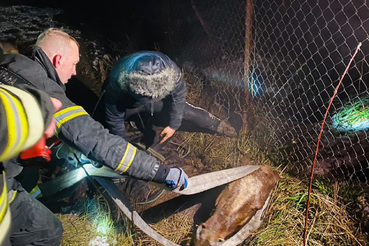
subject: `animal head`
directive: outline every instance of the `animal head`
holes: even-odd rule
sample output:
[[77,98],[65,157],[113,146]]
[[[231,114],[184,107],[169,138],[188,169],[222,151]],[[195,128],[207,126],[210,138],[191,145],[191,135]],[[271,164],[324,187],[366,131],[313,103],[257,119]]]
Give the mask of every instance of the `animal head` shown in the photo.
[[198,227],[196,232],[195,243],[196,246],[216,246],[216,245],[221,243],[224,242],[224,237],[217,235],[217,237],[214,237],[216,234],[210,229],[205,226],[207,226],[206,223],[204,223],[199,226]]
[[[257,170],[243,178],[242,178],[231,183],[221,192],[217,198],[214,211],[209,219],[197,228],[195,244],[198,246],[214,246],[219,245],[224,241],[228,239],[243,227],[250,222],[257,212],[263,208],[272,191],[279,179],[278,173],[267,167],[262,167]],[[250,223],[249,227],[256,230],[261,224],[253,225]]]

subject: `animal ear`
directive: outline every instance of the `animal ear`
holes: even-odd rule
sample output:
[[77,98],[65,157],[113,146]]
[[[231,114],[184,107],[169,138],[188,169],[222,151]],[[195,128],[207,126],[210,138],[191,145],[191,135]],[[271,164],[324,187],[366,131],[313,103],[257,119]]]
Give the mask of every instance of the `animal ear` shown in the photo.
[[201,236],[203,227],[203,225],[199,225],[196,231],[196,239],[199,240]]

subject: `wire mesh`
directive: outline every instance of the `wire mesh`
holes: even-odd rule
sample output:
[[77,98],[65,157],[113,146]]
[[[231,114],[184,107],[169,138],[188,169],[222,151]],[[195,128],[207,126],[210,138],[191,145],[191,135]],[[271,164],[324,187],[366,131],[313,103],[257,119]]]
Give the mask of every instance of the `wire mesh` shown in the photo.
[[[322,121],[331,97],[358,43],[362,41],[362,47],[346,75],[330,110],[322,138],[317,162],[316,173],[341,178],[359,180],[368,183],[369,173],[368,163],[369,153],[368,128],[369,130],[368,55],[369,6],[365,0],[349,1],[330,1],[326,0],[312,1],[293,0],[265,1],[251,0],[207,1],[191,0],[192,16],[197,20],[197,25],[190,34],[193,38],[183,50],[183,66],[187,72],[195,72],[201,74],[205,85],[211,88],[215,95],[211,104],[216,105],[219,113],[237,127],[253,135],[258,146],[267,151],[270,158],[275,158],[286,165],[288,170],[300,174],[307,174],[310,170]],[[247,16],[251,17],[251,21],[247,21]]]

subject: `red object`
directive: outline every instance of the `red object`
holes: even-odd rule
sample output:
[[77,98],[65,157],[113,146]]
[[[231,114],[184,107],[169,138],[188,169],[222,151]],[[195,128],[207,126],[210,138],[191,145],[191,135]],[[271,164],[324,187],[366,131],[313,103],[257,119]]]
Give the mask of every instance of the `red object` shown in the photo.
[[21,161],[29,160],[29,161],[33,160],[37,161],[48,162],[51,160],[50,153],[51,155],[51,151],[46,145],[46,141],[45,137],[42,137],[34,146],[22,152],[19,157]]

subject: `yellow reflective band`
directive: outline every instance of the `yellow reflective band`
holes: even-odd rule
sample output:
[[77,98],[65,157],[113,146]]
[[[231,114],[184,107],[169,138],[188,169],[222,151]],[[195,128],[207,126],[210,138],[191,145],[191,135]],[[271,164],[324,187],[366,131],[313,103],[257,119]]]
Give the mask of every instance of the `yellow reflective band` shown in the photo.
[[40,189],[38,185],[37,185],[29,192],[34,198],[38,198],[42,197],[42,194]]
[[8,141],[7,145],[4,150],[2,155],[0,156],[0,160],[8,159],[14,156],[21,151],[21,148],[25,141],[28,135],[28,123],[26,115],[22,105],[17,98],[13,96],[5,90],[0,88],[0,97],[3,103],[5,109],[8,127]]
[[36,142],[40,139],[44,132],[45,127],[42,113],[38,102],[36,98],[31,94],[27,92],[12,86],[4,85],[0,85],[0,87],[4,89],[18,99],[22,106],[27,118],[28,130],[27,128],[28,133],[25,141],[22,145],[22,150],[27,149],[36,144]]
[[126,150],[122,159],[121,160],[120,164],[118,166],[115,170],[116,171],[120,170],[122,174],[123,173],[126,172],[129,168],[134,159],[134,158],[136,154],[137,148],[132,145],[129,143],[128,142]]
[[0,196],[0,224],[3,219],[5,215],[8,208],[7,191],[7,187],[5,175],[5,174],[4,170],[2,173],[3,177],[3,189]]
[[14,200],[17,194],[17,190],[14,190],[13,194],[12,192],[12,196],[9,200],[8,203],[11,204]]
[[74,110],[82,108],[83,109],[81,106],[71,106],[73,107],[66,108],[55,113],[54,116],[56,118],[63,114],[67,113]]
[[133,151],[133,152],[130,159],[129,160],[129,161],[125,169],[124,169],[122,173],[126,172],[129,168],[131,164],[132,163],[136,153],[137,148],[136,147],[132,147],[134,148]]
[[11,214],[10,209],[7,209],[3,219],[2,220],[0,224],[0,243],[3,243],[6,236],[7,236],[11,226]]
[[64,118],[63,120],[57,122],[57,128],[60,128],[61,125],[66,122],[72,119],[82,115],[88,115],[87,112],[79,112],[81,113],[77,113]]
[[[64,124],[66,122],[79,116],[85,115],[89,115],[88,114],[81,106],[74,106],[72,107],[66,108],[54,114],[54,116],[56,120],[56,128],[59,129],[63,123]],[[56,131],[58,132],[58,130]]]

